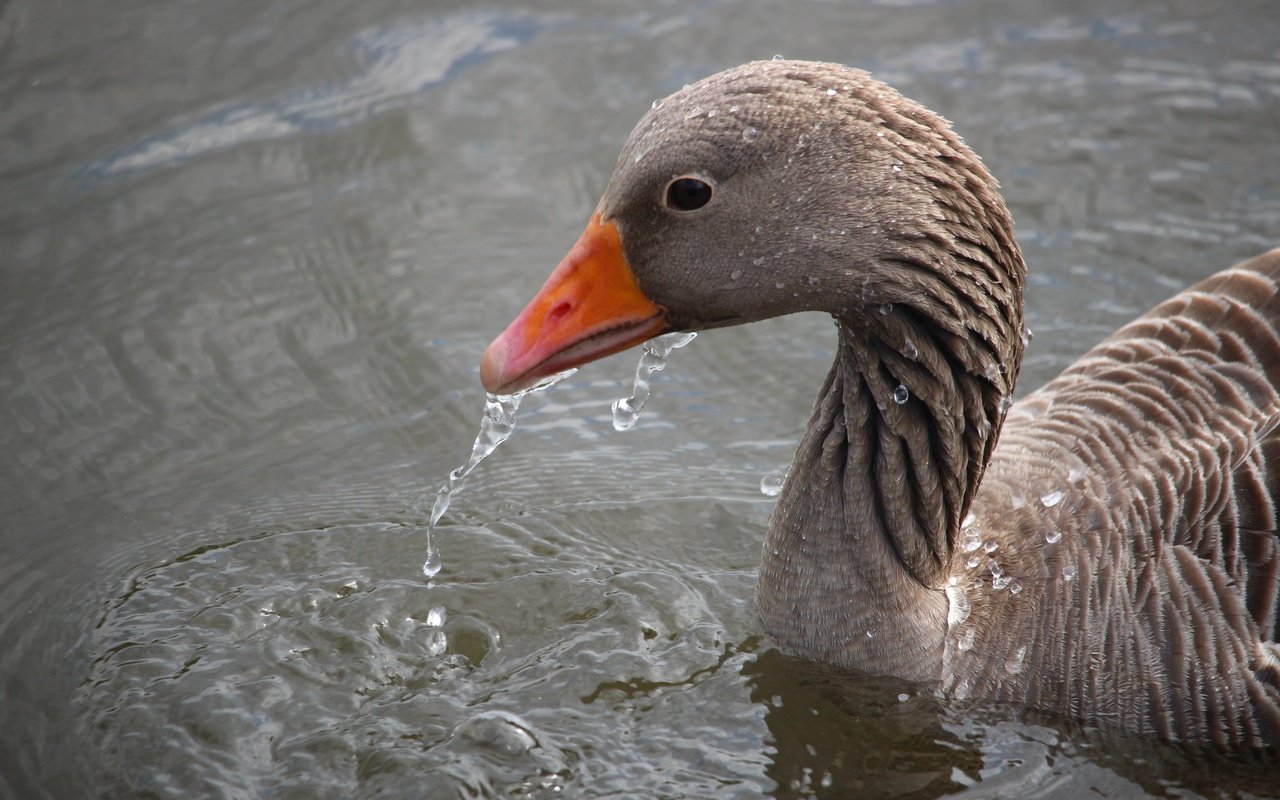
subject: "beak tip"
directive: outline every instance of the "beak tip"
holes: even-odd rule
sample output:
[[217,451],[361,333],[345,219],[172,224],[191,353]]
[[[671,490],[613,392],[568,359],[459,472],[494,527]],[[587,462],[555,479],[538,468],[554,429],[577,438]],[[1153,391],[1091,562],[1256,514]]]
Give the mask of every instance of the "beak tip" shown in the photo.
[[480,381],[487,392],[497,394],[502,387],[505,377],[503,367],[506,361],[506,347],[503,337],[499,337],[489,344],[482,357],[480,369]]

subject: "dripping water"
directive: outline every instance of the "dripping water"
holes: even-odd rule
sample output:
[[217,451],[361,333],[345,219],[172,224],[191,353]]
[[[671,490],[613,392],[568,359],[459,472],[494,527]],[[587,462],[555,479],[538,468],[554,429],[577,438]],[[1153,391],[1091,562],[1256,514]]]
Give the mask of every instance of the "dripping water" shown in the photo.
[[695,338],[697,334],[693,332],[678,332],[655,337],[644,344],[642,354],[636,369],[633,391],[630,397],[617,400],[613,405],[613,425],[617,431],[626,431],[634,426],[650,394],[650,386],[649,379],[652,373],[662,370],[671,352],[685,346]]
[[439,552],[432,540],[435,527],[449,507],[452,497],[462,489],[466,478],[477,466],[512,434],[516,421],[516,412],[522,399],[527,395],[545,390],[577,371],[573,368],[549,377],[513,395],[487,395],[479,432],[473,444],[470,457],[466,463],[454,469],[449,475],[448,481],[437,491],[431,513],[426,535],[427,557],[421,570],[427,578],[432,578],[440,572],[442,564]]

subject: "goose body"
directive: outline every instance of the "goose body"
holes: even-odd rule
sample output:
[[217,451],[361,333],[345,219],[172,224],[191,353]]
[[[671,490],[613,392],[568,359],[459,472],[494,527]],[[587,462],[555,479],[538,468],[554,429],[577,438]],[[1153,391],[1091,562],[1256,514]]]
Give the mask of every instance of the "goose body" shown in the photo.
[[938,683],[955,695],[999,699],[1157,737],[1231,747],[1280,747],[1280,391],[1280,249],[1257,257],[1194,285],[1113,334],[1056,379],[1015,404],[1011,398],[1026,337],[1022,300],[1026,269],[995,180],[943,119],[858,70],[813,62],[768,61],[721,72],[656,103],[632,133],[588,229],[523,313],[486,350],[480,376],[489,391],[511,392],[555,372],[624,349],[664,331],[723,327],[803,310],[830,313],[839,331],[836,357],[817,400],[766,534],[756,602],[766,631],[791,653],[866,671]]

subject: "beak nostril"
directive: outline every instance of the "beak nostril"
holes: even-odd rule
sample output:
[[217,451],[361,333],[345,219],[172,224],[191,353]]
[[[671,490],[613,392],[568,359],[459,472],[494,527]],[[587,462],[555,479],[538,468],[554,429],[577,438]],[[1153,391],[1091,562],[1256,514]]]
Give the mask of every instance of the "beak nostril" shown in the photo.
[[569,313],[572,308],[572,303],[567,301],[557,303],[548,313],[548,321],[555,322]]

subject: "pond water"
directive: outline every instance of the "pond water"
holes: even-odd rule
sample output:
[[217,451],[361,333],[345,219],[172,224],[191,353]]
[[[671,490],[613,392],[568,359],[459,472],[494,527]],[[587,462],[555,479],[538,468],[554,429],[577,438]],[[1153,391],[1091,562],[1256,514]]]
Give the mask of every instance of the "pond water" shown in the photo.
[[1137,0],[1120,12],[1101,0],[884,0],[880,2],[447,2],[244,0],[212,3],[10,1],[0,16],[0,797],[1040,797],[1280,797],[1280,779],[1264,765],[1119,738],[1006,708],[941,701],[926,687],[831,672],[787,658],[763,636],[751,602],[759,548],[773,499],[760,492],[785,469],[833,349],[830,320],[804,316],[707,334],[670,357],[634,430],[614,431],[611,403],[630,394],[638,352],[613,357],[524,402],[516,435],[472,474],[434,533],[442,570],[424,577],[425,529],[435,491],[467,454],[484,404],[477,373],[482,349],[519,310],[581,231],[630,128],[654,99],[718,69],[775,54],[861,65],[950,118],[1003,182],[1030,265],[1029,321],[1035,333],[1019,392],[1035,388],[1121,322],[1196,279],[1280,242],[1280,6],[1273,0]]

